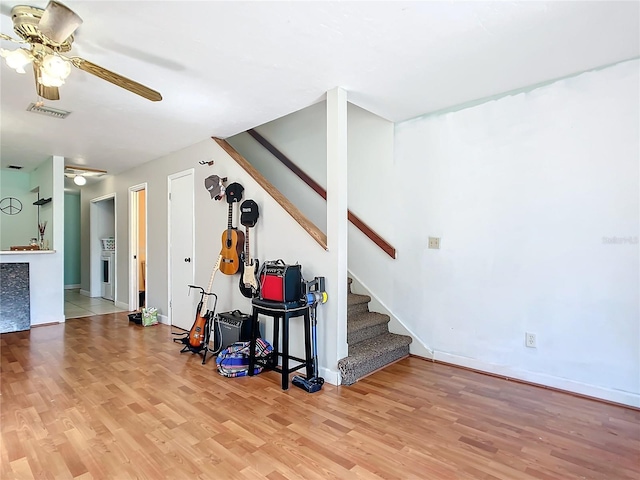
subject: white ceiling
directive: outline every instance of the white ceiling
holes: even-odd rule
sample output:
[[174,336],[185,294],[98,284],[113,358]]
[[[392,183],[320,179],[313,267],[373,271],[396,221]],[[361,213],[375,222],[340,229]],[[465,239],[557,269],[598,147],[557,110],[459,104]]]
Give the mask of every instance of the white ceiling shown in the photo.
[[[338,85],[348,90],[348,100],[394,122],[640,56],[639,1],[464,2],[452,1],[399,2],[213,1],[69,1],[63,2],[84,18],[71,52],[159,91],[165,98],[156,104],[76,69],[60,90],[61,100],[46,104],[73,112],[65,121],[24,111],[36,98],[32,74],[19,75],[2,63],[0,70],[0,152],[2,168],[14,163],[32,169],[52,154],[66,156],[66,162],[106,170],[112,175],[213,136],[228,137],[320,101],[326,91]],[[9,13],[14,4],[26,4],[45,8],[47,1],[1,1],[0,30],[15,37]],[[13,49],[16,45],[2,40],[0,47]]]

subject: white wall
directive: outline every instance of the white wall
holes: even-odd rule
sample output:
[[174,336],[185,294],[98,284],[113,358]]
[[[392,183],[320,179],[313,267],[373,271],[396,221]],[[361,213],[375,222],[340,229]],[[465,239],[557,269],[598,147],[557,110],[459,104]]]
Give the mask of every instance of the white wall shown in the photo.
[[[396,129],[396,163],[394,189],[407,194],[393,199],[398,213],[394,228],[406,231],[398,246],[401,254],[393,272],[393,289],[380,293],[395,314],[435,350],[435,358],[640,406],[639,253],[639,61],[632,61],[557,82],[541,88],[452,113],[428,116],[399,124]],[[537,334],[537,349],[524,348],[525,331]],[[427,250],[428,235],[442,237],[441,250]]]
[[[97,216],[99,223],[97,226],[97,235],[98,239],[113,237],[115,234],[115,202],[113,197],[96,202],[96,206],[100,213]],[[102,248],[102,241],[97,247]]]
[[[327,153],[326,138],[327,123],[326,102],[322,101],[309,107],[263,125],[255,129],[326,190],[326,165]],[[258,169],[272,184],[288,198],[322,231],[326,233],[327,221],[326,201],[316,193],[247,133],[242,133],[228,139],[229,143]]]
[[[227,184],[236,181],[245,186],[244,199],[252,198],[259,204],[261,218],[251,232],[251,254],[262,261],[281,258],[288,263],[302,263],[304,278],[311,279],[316,276],[326,276],[325,264],[326,252],[210,138],[202,142],[133,169],[82,190],[82,218],[86,217],[91,199],[114,193],[116,198],[117,298],[125,304],[129,292],[128,259],[129,232],[128,187],[147,182],[147,305],[157,307],[161,315],[166,316],[168,311],[167,176],[191,168],[195,168],[195,283],[204,286],[208,284],[212,268],[221,250],[221,237],[227,226],[227,202],[212,200],[204,185],[204,179],[213,174],[228,178]],[[326,348],[333,337],[335,318],[331,313],[332,306],[330,302],[319,308],[319,345],[320,365],[327,381],[337,382],[337,358],[331,358]],[[239,275],[227,276],[218,272],[212,287],[219,297],[217,312],[239,309],[247,314],[250,310],[250,302],[238,292]],[[292,321],[291,342],[292,354],[301,356],[304,350],[302,345],[295,344],[295,338],[302,339],[301,322]],[[88,290],[89,264],[83,261],[82,281],[84,290]],[[83,222],[83,253],[89,246],[88,222]],[[199,160],[215,161],[213,167],[198,165]],[[237,210],[234,215],[234,224],[239,224]],[[194,312],[198,300],[194,294]]]
[[[397,250],[402,238],[412,234],[412,226],[400,229],[395,229],[396,199],[405,196],[406,192],[394,189],[394,124],[354,105],[350,105],[349,110],[348,199],[349,209],[396,249],[396,256],[411,255],[407,252]],[[393,276],[388,274],[394,270],[396,262],[353,225],[349,223],[348,267],[352,277],[357,280],[352,286],[353,293],[368,293],[375,299],[369,306],[371,310],[389,314],[393,318],[388,328],[395,333],[408,333],[400,328],[394,329],[394,313],[384,304],[379,304],[374,301],[380,299],[380,293],[393,290]],[[419,353],[416,349],[417,342],[413,342],[410,346],[411,353]],[[365,288],[364,292],[358,289],[361,283]]]

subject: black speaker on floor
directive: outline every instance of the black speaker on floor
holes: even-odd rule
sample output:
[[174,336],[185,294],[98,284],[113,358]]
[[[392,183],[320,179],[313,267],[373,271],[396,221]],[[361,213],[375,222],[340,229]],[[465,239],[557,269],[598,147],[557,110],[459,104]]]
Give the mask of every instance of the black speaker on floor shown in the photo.
[[214,328],[216,338],[220,333],[222,338],[221,346],[224,348],[236,342],[250,341],[251,337],[252,321],[252,317],[237,310],[229,312],[225,312],[217,314],[217,324]]

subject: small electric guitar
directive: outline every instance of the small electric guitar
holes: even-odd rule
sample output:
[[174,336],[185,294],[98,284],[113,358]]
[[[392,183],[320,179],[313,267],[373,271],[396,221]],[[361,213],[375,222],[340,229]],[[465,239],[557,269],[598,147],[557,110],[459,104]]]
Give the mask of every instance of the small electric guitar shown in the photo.
[[239,284],[239,288],[243,296],[250,298],[257,296],[260,289],[259,282],[257,278],[257,274],[259,269],[259,261],[256,259],[251,259],[250,254],[249,227],[254,227],[259,217],[259,211],[258,206],[255,201],[248,199],[243,202],[240,207],[241,216],[240,220],[241,224],[245,226],[245,241],[244,264],[243,272]]
[[205,337],[205,328],[207,320],[208,302],[203,299],[210,293],[215,275],[221,266],[222,255],[219,256],[214,266],[206,292],[203,289],[200,301],[197,308],[196,317],[193,325],[190,330],[188,337],[188,343],[192,350],[198,350],[204,347]]
[[241,199],[243,188],[240,184],[234,182],[227,187],[225,192],[228,204],[228,227],[222,235],[222,248],[220,254],[223,258],[220,266],[220,270],[223,274],[232,275],[239,271],[241,265],[240,256],[241,258],[244,242],[244,233],[233,227],[232,219],[233,215],[233,203],[237,202]]
[[256,297],[260,290],[257,276],[259,268],[259,261],[256,259],[251,259],[250,255],[249,238],[249,227],[245,227],[245,242],[244,265],[244,269],[239,283],[239,287],[242,295],[248,298]]

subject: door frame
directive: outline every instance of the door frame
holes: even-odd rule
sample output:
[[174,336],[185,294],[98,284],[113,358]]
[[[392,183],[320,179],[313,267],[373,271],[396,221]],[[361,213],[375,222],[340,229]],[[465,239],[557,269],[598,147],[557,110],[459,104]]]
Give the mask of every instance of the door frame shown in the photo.
[[[114,205],[114,236],[117,240],[118,225],[117,208],[117,199],[115,193],[110,193],[90,200],[90,247],[89,251],[90,259],[90,270],[89,297],[101,297],[101,253],[102,255],[101,240],[99,237],[98,230],[100,211],[97,204],[103,201],[113,199]],[[114,284],[114,306],[117,301],[117,261],[116,259],[114,267],[114,280],[116,280]],[[116,241],[114,256],[117,259],[117,248],[118,242]]]
[[[128,263],[129,273],[129,296],[128,307],[130,311],[136,310],[140,307],[139,302],[138,259],[139,255],[138,248],[139,227],[140,221],[138,210],[138,192],[144,191],[148,198],[147,182],[128,187],[129,197],[129,259]],[[145,227],[145,232],[147,232],[148,208],[147,209],[148,202],[145,200],[145,209],[143,222]],[[148,258],[148,242],[145,242],[145,259]],[[145,297],[148,298],[148,292],[145,292]],[[149,278],[146,274],[144,278]],[[147,291],[147,286],[144,287]]]
[[[167,262],[167,280],[168,316],[168,321],[169,325],[173,326],[173,314],[172,301],[173,297],[172,280],[172,250],[171,246],[172,230],[171,205],[172,181],[187,176],[194,177],[196,169],[192,168],[172,174],[167,176]],[[195,266],[196,262],[195,257],[195,228],[196,224],[195,219],[195,188],[192,188],[193,211],[191,212],[192,218],[192,226],[191,265],[191,284],[194,284],[195,274]]]

